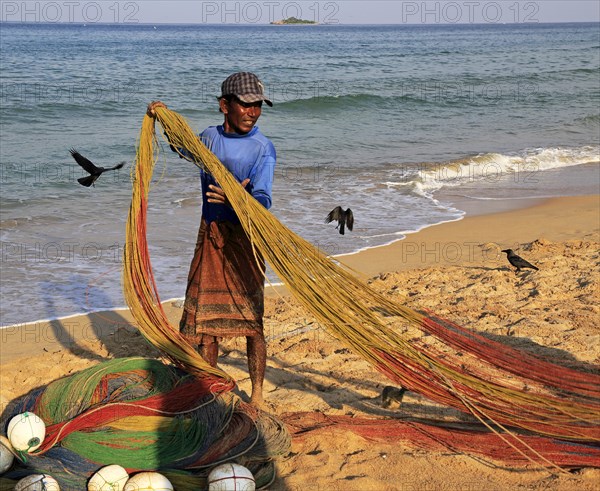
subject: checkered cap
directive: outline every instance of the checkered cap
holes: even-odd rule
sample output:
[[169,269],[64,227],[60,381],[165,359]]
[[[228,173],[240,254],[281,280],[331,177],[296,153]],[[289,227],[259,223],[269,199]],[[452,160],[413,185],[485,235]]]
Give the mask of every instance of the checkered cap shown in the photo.
[[272,102],[264,96],[264,86],[255,74],[248,72],[239,72],[231,75],[222,83],[221,90],[221,95],[219,98],[229,95],[234,95],[243,102],[250,103],[260,101],[265,101],[269,106],[273,106]]

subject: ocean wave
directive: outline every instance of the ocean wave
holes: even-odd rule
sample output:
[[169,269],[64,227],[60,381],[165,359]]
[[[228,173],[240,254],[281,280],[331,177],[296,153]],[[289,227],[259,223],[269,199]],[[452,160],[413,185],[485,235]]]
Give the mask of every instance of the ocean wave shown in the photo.
[[371,107],[376,104],[384,104],[388,98],[383,96],[361,93],[359,94],[316,96],[308,98],[291,100],[278,103],[278,107],[287,110],[293,110],[298,109],[314,111],[335,108],[339,108],[362,106],[367,106]]
[[413,173],[403,177],[402,181],[389,181],[384,183],[389,187],[408,188],[418,195],[429,197],[436,191],[447,186],[459,186],[466,183],[481,181],[496,182],[503,177],[513,175],[519,175],[520,179],[524,180],[538,172],[542,171],[585,164],[595,162],[600,162],[600,146],[585,146],[574,148],[557,147],[551,148],[542,148],[526,150],[518,154],[510,155],[498,153],[490,153],[480,154],[443,163],[424,163],[414,166]]
[[587,116],[576,119],[576,122],[583,124],[584,126],[588,126],[593,127],[600,125],[600,114],[592,114]]
[[457,196],[471,200],[482,201],[521,201],[532,200],[549,199],[557,197],[555,194],[544,194],[532,196],[500,196],[495,197],[491,196],[480,196],[469,194],[461,194]]
[[598,69],[596,68],[578,68],[570,70],[565,70],[565,72],[573,74],[590,74],[597,75],[598,73]]
[[179,198],[171,201],[171,204],[176,206],[178,208],[195,207],[195,208],[199,207],[202,203],[201,199],[197,196],[195,197],[189,197]]
[[[362,93],[355,94],[337,95],[317,96],[290,100],[277,103],[277,107],[287,111],[306,111],[312,114],[322,112],[336,110],[342,111],[347,110],[366,109],[370,111],[392,107],[396,107],[401,103],[404,108],[421,107],[426,109],[430,107],[436,107],[440,105],[440,98],[439,93],[428,94],[417,90],[414,94],[404,93],[399,89],[400,93],[381,95]],[[444,106],[461,106],[470,97],[466,92],[454,98],[444,98]]]
[[13,229],[17,228],[21,226],[26,223],[30,222],[34,219],[30,216],[25,216],[23,217],[17,217],[0,220],[0,230]]

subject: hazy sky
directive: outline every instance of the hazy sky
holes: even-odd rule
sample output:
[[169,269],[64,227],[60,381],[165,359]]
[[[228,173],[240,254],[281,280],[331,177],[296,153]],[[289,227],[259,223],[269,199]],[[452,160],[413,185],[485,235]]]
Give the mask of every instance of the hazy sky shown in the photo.
[[216,0],[209,1],[191,0],[66,0],[46,1],[0,0],[1,21],[54,22],[109,22],[132,23],[263,24],[292,16],[324,23],[339,24],[358,24],[515,23],[600,21],[600,2],[596,0],[494,0],[417,0],[413,1],[393,0]]

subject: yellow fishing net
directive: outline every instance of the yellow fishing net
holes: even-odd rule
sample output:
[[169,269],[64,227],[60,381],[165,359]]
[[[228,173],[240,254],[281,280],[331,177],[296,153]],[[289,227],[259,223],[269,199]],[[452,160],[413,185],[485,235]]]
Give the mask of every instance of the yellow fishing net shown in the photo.
[[[485,424],[506,434],[506,426],[518,427],[549,436],[578,440],[598,441],[598,431],[591,430],[598,417],[598,403],[589,399],[561,396],[559,387],[550,387],[531,380],[531,387],[540,386],[540,390],[524,390],[514,385],[514,374],[505,374],[491,359],[481,365],[490,370],[466,371],[451,356],[440,357],[405,338],[401,330],[390,328],[390,318],[412,326],[440,325],[437,319],[393,302],[361,281],[348,269],[290,230],[253,198],[202,143],[179,114],[163,107],[156,109],[156,117],[173,147],[186,149],[196,162],[214,176],[226,195],[256,251],[262,255],[300,303],[333,335],[397,383],[442,403],[451,405],[474,415]],[[152,174],[159,148],[154,131],[154,119],[146,115],[143,122],[133,180],[133,196],[127,224],[127,245],[124,260],[124,286],[125,298],[144,335],[176,363],[200,377],[215,378],[215,391],[226,390],[234,385],[232,379],[222,370],[210,367],[169,322],[162,308],[153,276],[146,240],[146,209]]]

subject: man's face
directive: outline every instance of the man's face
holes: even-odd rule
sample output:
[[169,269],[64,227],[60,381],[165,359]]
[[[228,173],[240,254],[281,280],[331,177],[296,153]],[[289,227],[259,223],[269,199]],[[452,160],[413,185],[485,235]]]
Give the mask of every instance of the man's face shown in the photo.
[[245,134],[252,130],[252,129],[261,115],[262,101],[247,103],[241,101],[234,97],[230,102],[223,98],[220,101],[220,107],[225,116],[224,126],[225,132],[232,133]]

